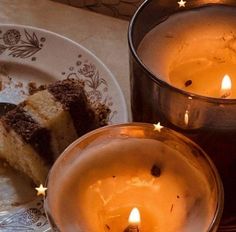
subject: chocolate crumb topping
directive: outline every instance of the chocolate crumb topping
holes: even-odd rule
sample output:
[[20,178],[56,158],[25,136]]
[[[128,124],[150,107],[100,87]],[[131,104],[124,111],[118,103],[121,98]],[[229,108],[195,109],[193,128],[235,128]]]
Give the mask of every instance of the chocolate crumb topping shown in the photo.
[[29,95],[33,95],[35,93],[39,91],[44,90],[46,89],[46,85],[41,85],[38,87],[35,82],[29,82],[28,85],[28,89]]
[[156,165],[154,164],[151,169],[151,174],[156,177],[160,177],[161,173],[161,172],[160,168]]
[[30,82],[28,83],[28,87],[29,95],[30,95],[34,94],[37,90],[37,87],[35,82]]
[[73,79],[64,79],[66,80],[58,81],[55,83],[48,86],[48,90],[55,98],[58,101],[63,105],[64,110],[69,111],[75,126],[78,136],[82,135],[93,129],[97,128],[99,125],[98,119],[88,100],[84,90],[84,84],[82,81]]
[[34,149],[41,155],[43,156],[44,160],[45,160],[50,164],[54,163],[53,162],[53,154],[50,148],[50,143],[51,139],[50,132],[45,128],[43,128],[28,114],[26,112],[23,108],[23,104],[20,104],[14,109],[10,111],[4,116],[2,117],[2,121],[7,130],[13,129],[26,143],[31,144]]
[[97,119],[98,125],[99,127],[107,125],[108,119],[109,121],[109,116],[111,112],[111,110],[104,104],[99,103],[94,105],[93,106],[94,110],[95,108],[95,114]]
[[[63,106],[65,110],[69,110],[72,104],[79,101],[84,104],[87,103],[87,99],[83,89],[84,87],[84,83],[81,81],[73,79],[64,79],[66,80],[58,81],[49,85],[48,87],[48,91],[53,94],[53,95]],[[81,99],[81,100],[79,99],[80,97]]]

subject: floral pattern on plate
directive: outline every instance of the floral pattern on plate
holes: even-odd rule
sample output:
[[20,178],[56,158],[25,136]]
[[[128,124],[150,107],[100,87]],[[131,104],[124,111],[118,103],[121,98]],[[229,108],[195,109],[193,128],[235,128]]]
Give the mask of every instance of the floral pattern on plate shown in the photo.
[[[76,61],[74,66],[70,66],[66,72],[64,70],[61,74],[67,78],[71,78],[80,79],[84,81],[87,96],[90,101],[95,104],[98,103],[102,103],[108,106],[109,108],[113,106],[113,101],[111,96],[109,95],[108,90],[109,87],[107,81],[102,77],[100,75],[99,71],[95,65],[91,63],[87,60],[83,60],[83,58],[81,54],[78,55],[78,60]],[[114,116],[118,113],[117,110],[113,110],[110,115],[109,118],[109,123],[112,123],[112,120]]]
[[44,211],[43,204],[43,200],[41,199],[36,201],[29,205],[28,204],[28,208],[22,209],[18,211],[11,214],[5,215],[7,216],[0,217],[0,231],[4,232],[15,231],[15,232],[20,231],[24,232],[33,231],[46,231],[49,227],[47,219]]
[[0,38],[2,41],[0,44],[0,54],[7,52],[9,56],[17,57],[22,58],[26,58],[32,57],[33,62],[37,58],[32,56],[42,49],[45,39],[44,37],[38,38],[34,32],[32,34],[30,33],[25,29],[23,35],[20,31],[16,29],[9,29],[3,33],[0,30],[0,34],[2,34],[2,38],[1,36]]

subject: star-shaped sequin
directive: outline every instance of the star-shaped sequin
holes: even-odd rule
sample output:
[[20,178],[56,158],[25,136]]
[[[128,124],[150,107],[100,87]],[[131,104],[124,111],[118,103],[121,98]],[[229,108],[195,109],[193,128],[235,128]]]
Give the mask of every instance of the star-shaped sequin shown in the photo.
[[153,124],[154,128],[154,131],[158,131],[161,132],[161,128],[162,130],[163,126],[162,127],[159,121],[157,124]]
[[35,188],[37,192],[37,196],[41,195],[45,196],[47,188],[45,187],[41,184],[40,185],[40,186],[36,188]]
[[181,7],[185,7],[186,3],[186,1],[182,0],[181,0],[178,2],[180,8]]

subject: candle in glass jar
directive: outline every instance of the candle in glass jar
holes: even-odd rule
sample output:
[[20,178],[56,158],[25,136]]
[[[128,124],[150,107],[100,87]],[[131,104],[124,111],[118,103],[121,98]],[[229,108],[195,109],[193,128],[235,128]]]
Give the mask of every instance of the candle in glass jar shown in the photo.
[[[86,231],[95,232],[99,231],[110,232],[119,232],[128,231],[132,228],[140,232],[204,232],[208,230],[215,217],[216,205],[216,192],[212,192],[212,187],[208,180],[209,176],[205,175],[200,165],[191,153],[191,149],[172,140],[167,139],[166,143],[154,139],[145,137],[144,132],[140,130],[135,138],[129,137],[123,134],[113,138],[111,131],[107,132],[106,138],[100,139],[89,144],[86,148],[81,150],[80,146],[72,148],[72,153],[77,154],[67,166],[63,167],[63,175],[56,173],[57,182],[50,176],[48,192],[48,200],[51,214],[60,231]],[[128,220],[131,210],[136,207],[140,213],[142,220],[137,223]],[[174,149],[176,147],[184,149],[185,155]],[[154,129],[148,132],[155,134]],[[137,138],[142,135],[144,138]]]
[[170,16],[169,18],[156,26],[146,35],[140,44],[138,50],[139,57],[152,73],[175,87],[200,95],[218,98],[225,98],[222,94],[221,83],[224,76],[227,75],[231,78],[232,85],[230,94],[227,98],[236,98],[236,26],[236,16],[234,7],[220,6],[208,6],[193,10],[180,12]]

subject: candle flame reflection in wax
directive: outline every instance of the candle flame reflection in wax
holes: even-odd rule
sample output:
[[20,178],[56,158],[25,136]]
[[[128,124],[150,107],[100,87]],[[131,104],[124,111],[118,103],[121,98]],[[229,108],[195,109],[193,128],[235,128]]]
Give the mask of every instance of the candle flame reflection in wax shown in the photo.
[[128,220],[130,225],[139,225],[141,220],[140,218],[140,214],[138,209],[137,208],[133,208],[129,216],[129,219]]
[[221,93],[222,97],[221,95],[222,98],[226,98],[230,96],[231,94],[232,83],[231,82],[231,78],[226,74],[223,79],[221,85],[221,91],[222,95]]

